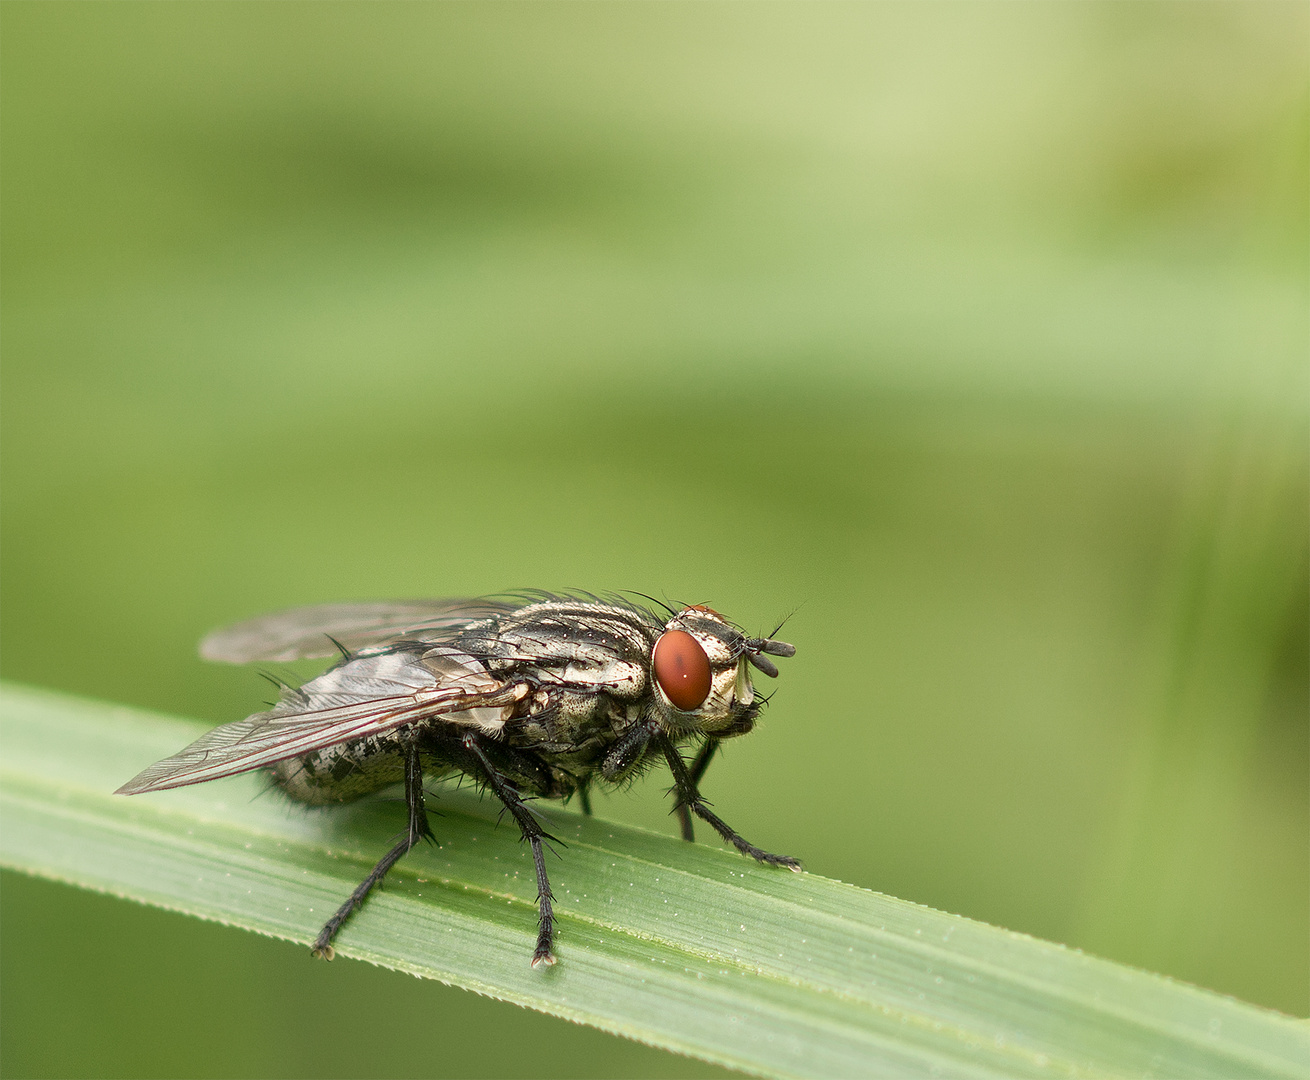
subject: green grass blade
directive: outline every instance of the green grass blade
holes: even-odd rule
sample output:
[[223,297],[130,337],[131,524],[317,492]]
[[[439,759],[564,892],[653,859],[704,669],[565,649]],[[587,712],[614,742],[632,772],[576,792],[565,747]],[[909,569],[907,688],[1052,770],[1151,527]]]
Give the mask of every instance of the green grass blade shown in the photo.
[[[1118,1076],[1310,1077],[1310,1031],[1304,1023],[1169,980],[826,879],[760,867],[732,853],[589,819],[548,804],[549,827],[569,845],[551,869],[560,920],[559,965],[535,972],[529,965],[535,918],[532,864],[512,825],[497,826],[497,808],[466,793],[442,789],[436,823],[443,846],[412,852],[339,936],[338,953],[454,984],[703,1059],[767,1076]],[[0,862],[8,867],[306,944],[401,827],[398,805],[377,800],[322,813],[263,796],[260,777],[248,776],[128,799],[110,793],[142,767],[175,751],[202,730],[194,723],[9,685],[0,690]]]

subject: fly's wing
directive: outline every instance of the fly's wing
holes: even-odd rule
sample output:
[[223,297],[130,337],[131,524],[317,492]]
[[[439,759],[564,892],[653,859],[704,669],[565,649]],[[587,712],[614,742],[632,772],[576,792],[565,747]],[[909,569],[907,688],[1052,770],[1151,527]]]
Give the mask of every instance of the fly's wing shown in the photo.
[[199,651],[204,659],[231,663],[280,662],[337,655],[334,639],[350,652],[379,645],[410,635],[434,642],[472,622],[506,612],[518,605],[488,599],[449,599],[441,600],[408,600],[329,604],[294,608],[266,615],[215,630],[201,641]]
[[503,724],[523,689],[493,678],[474,658],[451,650],[435,650],[423,655],[407,649],[361,657],[339,666],[296,689],[287,691],[275,709],[214,729],[178,753],[154,764],[117,790],[123,795],[178,787],[245,772],[332,745],[386,733],[411,722],[443,715],[453,723],[491,731]]

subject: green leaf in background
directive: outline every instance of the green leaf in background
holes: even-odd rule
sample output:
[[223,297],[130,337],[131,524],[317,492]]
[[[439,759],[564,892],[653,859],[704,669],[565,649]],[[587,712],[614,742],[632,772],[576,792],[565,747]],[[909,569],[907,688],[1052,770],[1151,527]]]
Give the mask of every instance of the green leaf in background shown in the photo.
[[[818,877],[774,872],[728,853],[550,808],[551,826],[569,845],[553,875],[560,919],[560,965],[536,972],[528,964],[535,917],[532,867],[512,828],[497,828],[495,809],[467,794],[442,791],[438,848],[411,853],[342,934],[338,953],[465,987],[675,1051],[764,1076],[1130,1076],[1301,1077],[1310,1075],[1310,1033],[1305,1024],[1227,998],[1017,934]],[[127,800],[111,793],[121,779],[193,738],[195,723],[8,685],[0,693],[3,835],[0,856],[7,867],[300,942],[310,941],[324,918],[365,872],[396,827],[396,806],[377,800],[330,812],[306,812],[276,798],[262,798],[255,775]]]

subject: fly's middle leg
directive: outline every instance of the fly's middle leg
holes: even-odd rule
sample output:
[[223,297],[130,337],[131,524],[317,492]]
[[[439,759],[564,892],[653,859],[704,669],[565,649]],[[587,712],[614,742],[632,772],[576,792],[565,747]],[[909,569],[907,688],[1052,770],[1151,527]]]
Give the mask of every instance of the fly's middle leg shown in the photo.
[[421,762],[417,747],[412,744],[405,749],[405,790],[408,813],[406,836],[383,856],[367,877],[323,927],[311,947],[313,955],[329,960],[333,959],[334,951],[331,942],[342,926],[398,861],[421,840],[431,836],[424,803]]
[[519,824],[523,838],[527,840],[531,848],[536,872],[539,910],[539,932],[531,963],[534,968],[557,963],[553,950],[553,898],[544,862],[543,839],[557,839],[548,835],[529,810],[519,793],[500,773],[484,751],[476,734],[469,732],[462,737],[463,745],[477,760],[492,790]]

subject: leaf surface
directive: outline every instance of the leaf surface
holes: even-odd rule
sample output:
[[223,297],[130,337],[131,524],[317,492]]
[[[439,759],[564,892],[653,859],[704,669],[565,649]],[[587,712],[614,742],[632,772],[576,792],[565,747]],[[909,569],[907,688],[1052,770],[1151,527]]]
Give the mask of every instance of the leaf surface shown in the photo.
[[[583,817],[553,804],[536,804],[567,848],[549,865],[559,918],[559,965],[540,971],[529,966],[535,926],[535,882],[529,853],[490,801],[442,786],[435,801],[440,845],[409,854],[337,938],[337,954],[440,980],[665,1048],[764,1076],[1123,1076],[1310,1077],[1310,1031],[1304,1023],[1235,1000],[1027,937],[823,878],[760,866],[729,852]],[[404,818],[398,802],[379,799],[330,810],[306,810],[269,793],[256,775],[128,798],[111,794],[124,780],[193,739],[203,728],[192,722],[10,685],[0,689],[0,862],[10,868],[306,944],[397,835]]]

